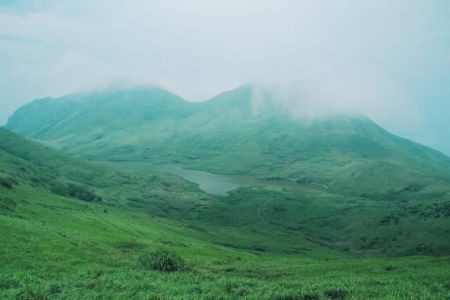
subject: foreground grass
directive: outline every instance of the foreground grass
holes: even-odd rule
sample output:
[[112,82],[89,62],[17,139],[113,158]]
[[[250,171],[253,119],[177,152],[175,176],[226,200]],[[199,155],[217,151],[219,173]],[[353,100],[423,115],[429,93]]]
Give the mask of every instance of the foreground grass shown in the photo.
[[449,299],[449,274],[445,267],[448,263],[447,259],[408,258],[393,261],[381,260],[358,260],[343,262],[311,263],[302,263],[298,261],[268,261],[262,262],[255,260],[240,262],[227,261],[225,266],[212,262],[202,264],[187,272],[164,273],[139,270],[130,263],[122,266],[100,265],[72,271],[68,269],[62,276],[45,272],[4,272],[0,280],[2,298],[97,298],[148,299],[185,298],[224,299],[246,298],[254,299]]
[[[2,196],[17,199],[16,208],[0,211],[0,299],[126,299],[234,299],[238,298],[257,299],[448,299],[450,295],[450,257],[415,257],[384,259],[376,259],[347,257],[331,251],[323,251],[323,258],[318,258],[313,255],[294,255],[272,252],[254,252],[225,247],[215,243],[202,233],[173,222],[139,213],[82,202],[52,195],[43,190],[21,186],[12,191],[2,189]],[[185,259],[188,267],[185,271],[168,273],[143,269],[138,263],[138,258],[144,251],[167,247]]]

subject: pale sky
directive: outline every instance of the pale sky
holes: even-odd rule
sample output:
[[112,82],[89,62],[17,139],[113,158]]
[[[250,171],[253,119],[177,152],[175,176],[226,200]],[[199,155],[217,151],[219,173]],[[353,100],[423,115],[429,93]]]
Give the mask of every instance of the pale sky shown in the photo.
[[296,83],[300,91],[296,108],[301,110],[304,103],[314,106],[315,111],[339,110],[364,113],[392,132],[450,154],[450,1],[444,0],[225,0],[180,0],[76,1],[0,0],[0,124],[4,124],[16,108],[36,98],[62,95],[76,91],[103,88],[108,86],[156,83],[190,100],[196,101],[203,100],[247,82],[256,82],[282,85]]

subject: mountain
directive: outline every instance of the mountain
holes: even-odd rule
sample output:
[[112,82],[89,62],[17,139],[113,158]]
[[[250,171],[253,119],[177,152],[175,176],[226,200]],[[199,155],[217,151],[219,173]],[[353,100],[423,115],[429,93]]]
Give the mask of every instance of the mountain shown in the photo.
[[[92,160],[126,160],[181,164],[186,167],[228,174],[253,174],[262,178],[281,178],[300,183],[316,183],[337,192],[355,196],[385,198],[412,185],[422,190],[431,185],[447,186],[450,175],[450,158],[441,153],[391,134],[364,116],[352,116],[344,115],[325,117],[307,121],[293,119],[274,106],[254,107],[252,86],[248,85],[219,95],[207,101],[199,103],[189,102],[163,89],[155,87],[130,90],[108,91],[89,94],[71,95],[56,99],[39,99],[17,110],[7,123],[6,128],[25,136],[42,142],[73,155]],[[269,103],[277,103],[268,94]]]
[[[221,95],[203,103],[190,103],[166,91],[157,88],[66,96],[61,99],[38,100],[22,108],[11,118],[8,127],[39,142],[32,141],[0,127],[0,298],[11,299],[147,298],[344,299],[414,298],[443,299],[448,296],[450,216],[448,158],[440,153],[390,134],[366,118],[359,116],[337,116],[306,122],[289,119],[285,113],[276,109],[255,111],[251,89],[244,87]],[[253,178],[254,184],[240,186],[224,197],[207,194],[194,184],[179,177],[144,167],[140,160],[155,162],[174,162],[183,166]],[[156,253],[162,253],[165,261],[184,265],[176,272],[161,272],[147,267]],[[119,160],[137,160],[132,165]]]
[[[291,118],[289,113],[273,105],[277,101],[269,92],[264,95],[262,104],[255,107],[254,88],[248,85],[221,94],[205,102],[192,103],[158,87],[70,95],[62,98],[37,100],[19,109],[10,119],[6,128],[82,159],[105,161],[129,161],[176,164],[187,168],[254,178],[259,182],[251,186],[240,186],[222,201],[213,201],[209,195],[208,205],[201,205],[202,209],[189,210],[191,206],[175,205],[174,212],[183,207],[177,214],[185,220],[196,220],[202,224],[214,224],[253,231],[261,235],[279,236],[287,233],[290,239],[308,239],[324,246],[373,255],[431,254],[450,253],[450,242],[447,238],[449,227],[450,187],[450,158],[436,151],[391,134],[364,116],[336,115],[307,120]],[[173,199],[195,202],[196,194],[181,193]],[[139,201],[137,205],[143,210],[156,204]],[[173,201],[168,202],[160,201],[159,211],[165,211],[164,203],[172,205]],[[168,193],[162,192],[155,199],[168,199]],[[232,243],[237,247],[248,247],[238,240]],[[413,232],[420,233],[421,238],[412,238]]]
[[[277,100],[269,93],[264,94],[263,105],[255,105],[253,86],[247,85],[219,95],[205,102],[192,103],[158,87],[70,95],[62,98],[37,100],[19,109],[10,119],[6,128],[82,159],[106,161],[129,161],[176,164],[191,169],[205,170],[215,173],[249,176],[258,180],[258,184],[239,187],[223,200],[210,202],[206,209],[194,215],[184,214],[185,219],[194,219],[203,224],[213,224],[247,230],[274,237],[287,234],[290,238],[307,239],[328,247],[373,255],[437,254],[450,253],[449,228],[450,188],[450,158],[434,150],[391,134],[366,117],[357,115],[334,115],[308,120],[291,118],[288,112],[276,106]],[[247,247],[237,240],[235,247]]]

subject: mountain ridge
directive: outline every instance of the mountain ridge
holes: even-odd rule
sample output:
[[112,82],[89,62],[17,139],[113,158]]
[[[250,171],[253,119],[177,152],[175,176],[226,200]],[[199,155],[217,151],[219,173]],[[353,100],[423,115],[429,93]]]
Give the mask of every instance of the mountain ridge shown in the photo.
[[[191,168],[225,174],[252,174],[262,177],[279,177],[299,182],[313,181],[359,195],[366,194],[362,189],[377,190],[378,181],[388,173],[395,179],[391,182],[386,181],[379,189],[386,193],[415,184],[428,185],[435,179],[441,187],[450,179],[450,157],[437,151],[392,134],[366,117],[359,115],[337,115],[317,118],[313,120],[294,120],[279,112],[260,114],[255,114],[252,105],[252,85],[245,85],[236,89],[219,94],[208,101],[197,103],[190,102],[160,88],[114,91],[100,94],[84,94],[85,101],[74,104],[73,98],[69,95],[58,100],[39,102],[22,107],[10,119],[6,128],[82,158],[96,160],[124,160],[147,161],[155,163],[175,163]],[[353,186],[358,181],[362,188]],[[272,103],[278,99],[269,99]]]
[[[261,116],[250,111],[251,95],[247,88],[219,95],[214,101],[203,103],[190,103],[170,94],[149,92],[129,92],[104,94],[91,101],[77,102],[75,106],[59,107],[58,100],[46,102],[38,109],[23,108],[10,127],[17,125],[16,132],[83,160],[104,161],[127,161],[174,164],[185,168],[208,171],[214,173],[250,176],[258,180],[258,184],[240,186],[221,199],[200,193],[185,183],[186,191],[177,193],[165,190],[164,184],[149,185],[148,198],[125,197],[120,184],[113,189],[121,196],[119,203],[143,211],[155,211],[168,217],[177,217],[193,226],[213,225],[235,232],[250,232],[256,236],[282,237],[283,251],[296,251],[285,245],[287,240],[312,241],[324,247],[366,255],[399,255],[448,253],[450,247],[446,238],[448,215],[450,168],[449,159],[440,153],[394,135],[365,117],[341,115],[305,121],[292,120],[277,113]],[[246,249],[251,246],[244,240],[225,240],[223,236],[214,239],[223,244]],[[267,240],[260,244],[255,243],[258,249],[273,249],[273,243]],[[109,195],[103,189],[100,198]],[[413,237],[415,233],[420,234],[420,239]]]
[[[133,97],[143,101],[153,102],[158,99],[158,94],[162,95],[165,93],[164,101],[175,101],[176,105],[188,105],[193,107],[208,108],[216,106],[220,109],[224,106],[236,106],[245,107],[244,111],[248,109],[251,104],[253,85],[249,83],[240,86],[234,89],[220,93],[207,100],[198,102],[192,102],[181,97],[159,86],[146,86],[135,88],[121,88],[109,90],[101,90],[90,92],[73,93],[60,97],[48,97],[36,99],[18,108],[9,118],[5,128],[30,137],[29,128],[31,124],[27,126],[21,126],[20,123],[24,123],[25,119],[21,114],[43,115],[45,110],[59,104],[63,107],[54,107],[57,112],[63,113],[67,113],[65,105],[68,110],[75,109],[69,105],[78,102],[87,102],[84,104],[91,104],[95,102],[107,104],[111,99],[120,98],[124,95],[126,100],[133,104]],[[307,120],[300,118],[291,117],[290,120],[301,123],[311,123],[318,121],[335,118],[339,118],[343,119],[348,118],[363,119],[371,122],[375,124],[371,119],[362,114],[357,114],[335,113],[337,114],[326,115],[315,117],[311,120]],[[447,155],[437,150],[413,141],[409,139],[403,138],[403,139],[430,149],[447,157]],[[282,117],[289,117],[286,112]],[[34,135],[40,136],[43,133],[39,133]],[[49,113],[54,114],[55,110]],[[36,112],[37,108],[41,111]],[[255,117],[254,111],[252,116]],[[32,124],[38,126],[40,124]],[[378,127],[382,127],[377,124]],[[387,130],[383,128],[387,133]]]

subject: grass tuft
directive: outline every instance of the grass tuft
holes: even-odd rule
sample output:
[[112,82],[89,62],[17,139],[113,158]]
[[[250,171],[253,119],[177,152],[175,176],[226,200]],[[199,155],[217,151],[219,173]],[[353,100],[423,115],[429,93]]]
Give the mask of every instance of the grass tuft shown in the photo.
[[147,270],[154,270],[164,272],[170,272],[183,271],[187,270],[187,266],[185,260],[176,253],[166,249],[159,249],[150,251],[145,251],[138,257],[138,262],[140,266]]

